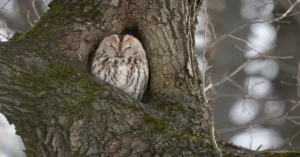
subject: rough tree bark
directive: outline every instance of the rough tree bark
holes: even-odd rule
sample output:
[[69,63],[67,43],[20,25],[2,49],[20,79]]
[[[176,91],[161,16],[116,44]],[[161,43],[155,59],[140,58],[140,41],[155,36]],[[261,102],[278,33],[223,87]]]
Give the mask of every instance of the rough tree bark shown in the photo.
[[[22,138],[26,147],[27,156],[56,156],[60,157],[79,156],[210,156],[214,154],[209,138],[209,125],[208,106],[203,99],[201,80],[194,52],[194,37],[196,21],[196,17],[202,4],[200,0],[175,1],[169,0],[53,0],[47,13],[31,30],[23,34],[16,35],[10,42],[0,44],[0,112],[4,114],[11,123],[15,124],[17,132]],[[142,41],[148,56],[151,75],[149,83],[148,98],[144,104],[132,99],[122,92],[106,84],[93,80],[89,73],[89,60],[101,40],[109,34],[131,32],[137,35]],[[252,151],[221,143],[224,156],[233,156],[244,155]],[[259,156],[273,154],[268,152],[254,155]]]

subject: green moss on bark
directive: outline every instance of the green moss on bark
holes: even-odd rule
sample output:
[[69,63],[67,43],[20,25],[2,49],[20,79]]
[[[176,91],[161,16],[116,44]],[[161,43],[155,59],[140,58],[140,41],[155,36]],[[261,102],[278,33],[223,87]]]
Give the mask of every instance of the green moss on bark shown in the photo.
[[160,120],[153,118],[148,115],[144,115],[141,120],[143,124],[147,125],[148,126],[155,131],[159,131],[160,132],[165,130],[166,128],[167,130],[167,124],[164,122]]

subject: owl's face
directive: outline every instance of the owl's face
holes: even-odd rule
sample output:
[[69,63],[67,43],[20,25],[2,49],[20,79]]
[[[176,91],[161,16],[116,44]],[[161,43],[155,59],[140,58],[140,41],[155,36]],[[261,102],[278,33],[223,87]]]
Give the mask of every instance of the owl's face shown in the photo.
[[146,55],[141,43],[140,44],[139,40],[134,37],[130,35],[125,35],[121,41],[118,35],[112,35],[105,38],[104,39],[99,46],[99,47],[96,52],[97,54],[101,54],[101,55],[113,58],[123,58],[136,57],[140,56],[141,57],[145,57]]
[[139,40],[134,37],[130,35],[125,35],[123,38],[123,40],[121,46],[121,54],[124,58],[133,57],[131,56],[138,57],[136,56],[145,57],[146,55],[142,45]]
[[119,46],[120,41],[118,35],[112,35],[110,36],[109,36],[103,39],[103,40],[99,46],[96,52],[96,54],[100,54],[102,57],[102,55],[106,57],[116,57],[120,54],[118,54]]

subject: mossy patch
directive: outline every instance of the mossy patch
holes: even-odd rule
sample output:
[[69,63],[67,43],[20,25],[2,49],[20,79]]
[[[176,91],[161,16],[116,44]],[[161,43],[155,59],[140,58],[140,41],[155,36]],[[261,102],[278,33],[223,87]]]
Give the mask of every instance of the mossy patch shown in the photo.
[[[60,64],[51,64],[47,67],[41,68],[35,65],[30,66],[26,71],[21,71],[16,74],[15,72],[11,72],[12,77],[15,83],[21,85],[29,93],[36,97],[41,98],[40,94],[47,90],[47,94],[42,98],[53,99],[52,95],[70,95],[70,92],[78,91],[78,93],[72,93],[74,100],[78,100],[76,104],[82,106],[86,106],[91,105],[94,100],[97,96],[102,96],[103,92],[106,91],[106,88],[100,87],[88,76],[83,76],[81,72],[77,69],[70,65],[66,65],[64,66]],[[73,108],[75,104],[70,104]],[[67,100],[62,99],[63,102]]]
[[45,90],[47,90],[52,87],[60,87],[64,85],[70,86],[72,87],[76,85],[77,84],[75,81],[77,76],[79,75],[74,68],[70,66],[60,67],[57,65],[49,65],[49,67],[44,71],[37,66],[32,64],[31,68],[26,71],[19,72],[19,74],[15,74],[14,72],[10,72],[15,82],[25,87],[32,87],[30,92],[34,95],[36,95],[40,93]]
[[165,104],[157,104],[159,105],[155,105],[154,109],[158,111],[170,112],[175,111],[184,111],[185,107],[184,106],[179,104],[180,105],[174,104],[175,105],[171,104],[173,105]]
[[85,154],[81,154],[79,151],[75,151],[74,156],[75,157],[85,157],[86,155]]
[[85,118],[86,114],[86,112],[82,111],[80,111],[75,117],[76,120],[80,120],[84,118]]
[[203,143],[202,139],[203,139],[201,135],[197,129],[196,130],[195,126],[191,125],[187,125],[186,127],[185,125],[185,132],[184,130],[185,134],[184,137],[185,137],[187,141],[192,142],[197,142],[197,143],[201,142]]
[[143,108],[138,106],[131,106],[129,107],[131,111],[136,112],[144,111],[143,110]]
[[31,142],[26,140],[26,139],[23,138],[23,142],[25,146],[26,150],[25,151],[27,157],[34,157],[38,156],[36,148],[37,148],[37,146]]
[[163,130],[167,129],[167,124],[164,122],[160,120],[153,118],[148,115],[144,115],[141,120],[142,120],[142,123],[146,125],[151,126],[149,127],[156,131],[165,131]]
[[275,157],[273,156],[280,157],[299,157],[300,156],[300,152],[267,152],[265,153],[266,157]]

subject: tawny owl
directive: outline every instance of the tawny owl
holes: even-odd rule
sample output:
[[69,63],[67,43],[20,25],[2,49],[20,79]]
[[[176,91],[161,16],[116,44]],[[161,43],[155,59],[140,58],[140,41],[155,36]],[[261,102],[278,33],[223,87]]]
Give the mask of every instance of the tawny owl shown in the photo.
[[112,35],[103,39],[101,43],[95,53],[94,59],[93,59],[91,72],[93,76],[108,83],[113,85],[121,89],[133,97],[141,100],[146,88],[148,80],[149,72],[148,67],[148,63],[145,51],[140,41],[136,38],[130,35],[119,36],[117,35]]

